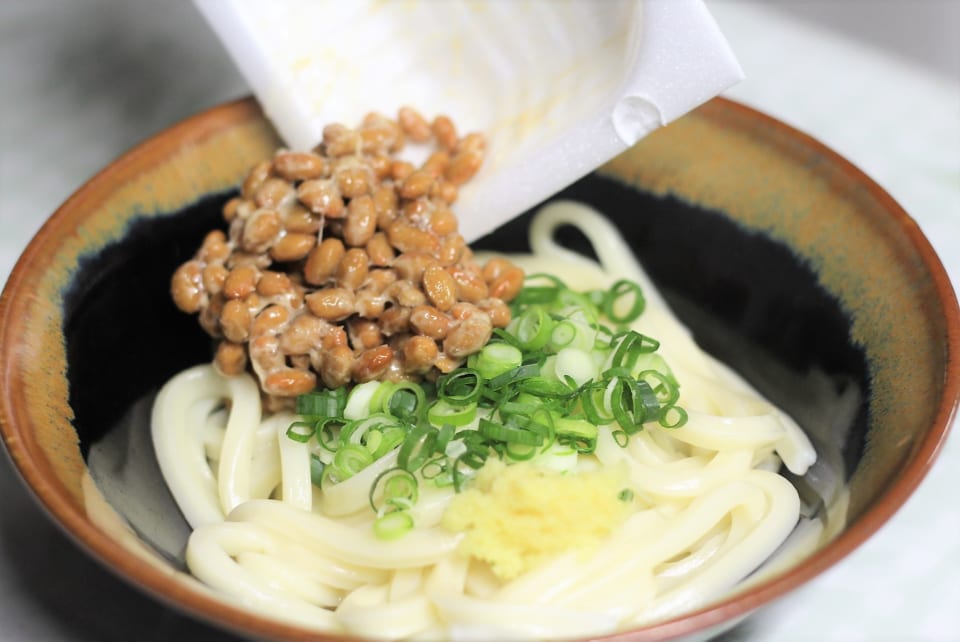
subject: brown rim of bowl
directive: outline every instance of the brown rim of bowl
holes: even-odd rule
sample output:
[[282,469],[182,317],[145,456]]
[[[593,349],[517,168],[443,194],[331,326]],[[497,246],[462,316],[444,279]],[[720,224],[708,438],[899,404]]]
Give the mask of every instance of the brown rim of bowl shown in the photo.
[[[3,387],[0,397],[0,428],[11,459],[36,498],[64,531],[110,570],[162,601],[199,618],[241,633],[288,639],[333,637],[263,617],[184,586],[181,582],[132,553],[93,524],[51,472],[50,465],[38,452],[12,400],[10,383],[14,375],[15,347],[8,320],[22,310],[16,296],[30,269],[55,234],[57,226],[81,221],[90,203],[98,203],[116,181],[122,181],[159,163],[186,142],[198,142],[232,127],[264,116],[255,101],[249,97],[222,104],[186,119],[138,144],[84,184],[40,228],[14,267],[0,298],[0,372]],[[926,476],[946,438],[960,401],[960,311],[954,291],[939,259],[917,224],[889,194],[851,163],[815,139],[762,112],[725,98],[716,98],[699,109],[708,114],[734,113],[746,120],[757,120],[769,129],[775,129],[814,152],[828,158],[839,173],[852,182],[863,185],[886,210],[921,257],[932,279],[946,317],[946,365],[943,394],[932,426],[897,480],[870,509],[830,544],[784,574],[713,605],[645,628],[594,638],[600,640],[660,640],[700,632],[741,617],[783,595],[823,572],[857,548],[893,516]]]

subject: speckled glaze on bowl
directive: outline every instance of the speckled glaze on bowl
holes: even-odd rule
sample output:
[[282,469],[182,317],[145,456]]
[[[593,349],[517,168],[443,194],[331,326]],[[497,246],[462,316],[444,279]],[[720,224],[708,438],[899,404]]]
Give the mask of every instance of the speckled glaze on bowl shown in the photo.
[[[799,565],[705,609],[608,639],[637,640],[668,639],[716,630],[809,580],[851,552],[891,517],[924,478],[946,436],[960,397],[960,318],[956,297],[934,252],[908,215],[868,177],[819,143],[770,118],[730,101],[717,99],[647,139],[562,194],[595,204],[619,226],[671,303],[700,341],[796,417],[816,442],[822,457],[843,470],[847,483],[846,525],[832,540]],[[149,440],[143,439],[150,394],[175,371],[210,358],[210,346],[193,318],[177,313],[166,293],[174,266],[190,256],[249,166],[272,153],[279,141],[253,100],[242,100],[200,114],[146,141],[96,176],[57,211],[36,236],[13,271],[0,302],[0,417],[4,442],[19,472],[54,520],[95,557],[136,586],[175,607],[246,636],[281,639],[330,638],[257,616],[219,599],[183,572],[176,524],[182,521],[148,466],[130,467],[127,460],[150,461]],[[519,218],[479,244],[502,250],[522,249],[527,216]]]

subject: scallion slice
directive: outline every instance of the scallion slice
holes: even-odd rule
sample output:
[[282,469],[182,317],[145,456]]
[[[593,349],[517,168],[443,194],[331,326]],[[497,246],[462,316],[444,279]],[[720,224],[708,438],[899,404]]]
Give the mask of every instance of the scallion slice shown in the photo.
[[307,417],[341,417],[346,404],[347,392],[345,388],[336,388],[300,395],[296,398],[296,414]]
[[316,428],[313,422],[305,421],[295,421],[291,423],[286,432],[287,437],[299,443],[307,443],[316,433]]
[[472,356],[470,362],[471,367],[475,368],[483,379],[492,379],[521,365],[523,360],[523,354],[520,349],[507,343],[490,343],[479,352]]
[[598,426],[586,420],[566,417],[560,417],[555,422],[555,430],[558,437],[572,437],[590,440],[595,440],[598,435]]
[[397,460],[400,467],[409,471],[414,471],[420,468],[434,452],[434,447],[438,432],[435,428],[422,424],[411,428],[400,447]]
[[[639,285],[632,281],[623,279],[617,281],[605,294],[602,304],[602,309],[605,315],[612,321],[619,324],[628,324],[638,319],[645,309],[645,300]],[[624,307],[624,302],[628,303],[627,311],[621,314],[617,310]]]
[[571,345],[577,337],[579,330],[577,324],[569,320],[564,320],[559,322],[553,327],[549,343],[553,349],[557,350]]
[[534,446],[541,446],[544,440],[543,435],[532,431],[517,427],[504,425],[485,419],[481,419],[479,423],[478,430],[480,434],[487,438],[506,443],[511,443],[519,445]]
[[452,405],[465,405],[477,401],[483,389],[483,379],[476,370],[469,368],[461,368],[441,377],[437,384],[437,393],[439,398],[444,399]]
[[347,444],[340,447],[334,456],[333,466],[337,472],[339,481],[347,479],[365,468],[373,462],[373,458],[369,451],[363,446],[355,444]]
[[497,390],[509,385],[531,377],[537,376],[540,372],[540,368],[539,364],[525,364],[504,373],[487,382],[488,387],[492,390]]
[[543,307],[538,306],[527,310],[512,322],[510,326],[521,347],[526,350],[538,350],[546,345],[551,338],[555,324]]
[[659,418],[659,422],[662,427],[670,429],[682,427],[688,421],[688,414],[683,408],[674,405],[663,409]]
[[411,421],[420,416],[426,406],[426,397],[422,387],[411,382],[400,382],[395,384],[384,404],[384,410],[393,416],[403,420]]
[[427,412],[428,421],[435,426],[440,426],[449,425],[453,427],[459,427],[464,426],[472,422],[477,414],[477,405],[475,402],[462,405],[454,405],[445,399],[439,399],[432,404]]
[[650,386],[657,398],[660,405],[664,407],[671,406],[675,404],[679,398],[679,388],[672,376],[666,374],[655,370],[644,370],[637,375],[637,379],[645,382]]
[[402,510],[387,513],[377,518],[373,525],[373,530],[376,537],[381,540],[390,541],[399,539],[411,530],[414,526],[414,518],[406,511]]
[[419,494],[419,484],[415,476],[409,471],[398,466],[383,471],[375,479],[371,487],[369,495],[370,505],[375,512],[380,513],[384,508],[405,509],[413,506],[417,501]]
[[[296,398],[300,418],[287,428],[289,438],[305,444],[315,437],[320,448],[311,454],[311,480],[323,488],[344,481],[386,455],[396,453],[396,466],[379,474],[368,492],[371,507],[378,515],[373,531],[385,540],[400,537],[414,526],[410,510],[419,499],[419,484],[428,481],[437,487],[452,486],[458,493],[492,455],[513,463],[540,457],[547,463],[565,453],[564,471],[577,463],[577,453],[591,453],[596,449],[601,425],[619,447],[627,447],[631,436],[655,420],[668,429],[684,425],[687,413],[677,405],[680,387],[660,353],[658,341],[626,327],[642,313],[645,303],[640,286],[622,279],[606,291],[576,292],[550,275],[531,275],[511,306],[514,319],[506,328],[493,330],[493,340],[468,359],[466,366],[441,376],[434,382],[370,382],[356,385],[348,395],[345,389],[322,390]],[[628,488],[619,497],[629,502]]]

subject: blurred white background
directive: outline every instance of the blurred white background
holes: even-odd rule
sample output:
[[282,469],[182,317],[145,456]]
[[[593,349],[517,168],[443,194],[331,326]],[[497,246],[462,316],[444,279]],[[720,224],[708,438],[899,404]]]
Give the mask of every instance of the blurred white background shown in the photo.
[[[786,16],[821,26],[842,35],[853,37],[871,45],[906,58],[912,62],[960,81],[960,3],[956,0],[768,0],[766,4]],[[730,3],[735,0],[711,0],[713,4],[724,2]]]
[[[933,242],[956,284],[960,275],[960,0],[707,0],[749,76],[729,94],[816,136],[861,167],[902,203]],[[249,91],[189,1],[136,0],[2,0],[0,9],[0,278],[5,279],[25,244],[56,206],[100,168],[140,140],[193,113]],[[724,637],[728,640],[878,640],[926,642],[960,640],[960,501],[960,454],[954,434],[924,486],[872,541],[802,590],[770,607]],[[133,590],[85,556],[49,522],[23,488],[6,457],[0,455],[0,640],[118,640],[231,639],[166,609]]]

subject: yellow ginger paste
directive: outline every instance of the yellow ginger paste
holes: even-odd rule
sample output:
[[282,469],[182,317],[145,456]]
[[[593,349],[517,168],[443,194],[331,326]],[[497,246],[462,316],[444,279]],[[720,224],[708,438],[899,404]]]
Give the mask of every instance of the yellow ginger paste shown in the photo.
[[463,554],[488,562],[494,573],[502,580],[512,579],[549,558],[573,550],[587,552],[621,525],[628,515],[630,503],[617,497],[625,486],[625,474],[621,471],[601,471],[566,474],[542,468],[527,462],[507,465],[492,457],[478,473],[470,488],[453,498],[443,517],[442,525],[449,530],[466,532],[459,549]]

